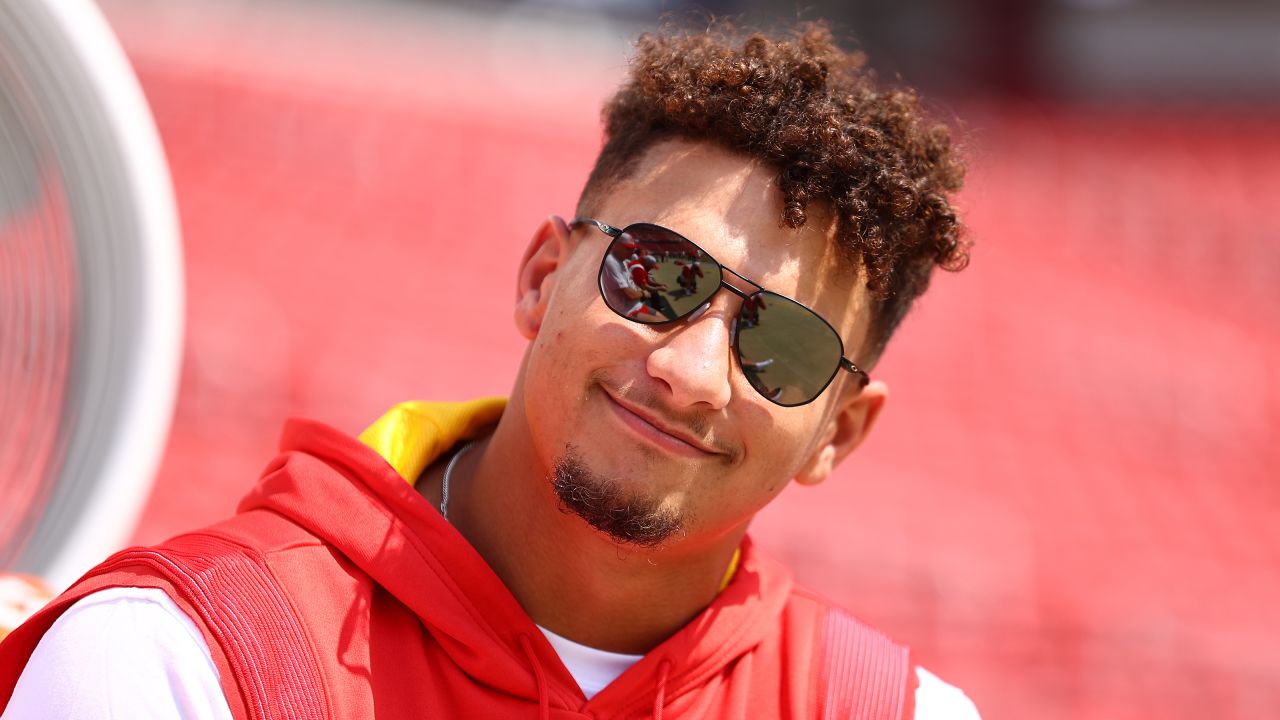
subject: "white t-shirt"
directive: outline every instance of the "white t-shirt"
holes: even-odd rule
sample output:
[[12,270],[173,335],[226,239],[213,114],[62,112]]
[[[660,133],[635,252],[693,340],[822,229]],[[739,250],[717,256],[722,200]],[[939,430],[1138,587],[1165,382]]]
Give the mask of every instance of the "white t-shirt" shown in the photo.
[[[232,716],[220,686],[218,672],[202,634],[189,617],[160,589],[127,587],[102,590],[79,600],[54,622],[35,649],[0,720],[133,720],[140,717],[158,720],[231,720]],[[643,656],[603,652],[542,630],[589,699]],[[919,685],[915,693],[916,720],[980,720],[976,708],[963,692],[918,667]]]
[[[608,652],[582,645],[539,626],[587,698],[591,698],[631,666],[644,656]],[[915,720],[980,720],[976,707],[961,690],[946,683],[923,668],[916,667],[919,683],[915,695]]]
[[233,720],[208,647],[195,623],[161,590],[149,588],[112,588],[93,593],[79,600],[54,622],[38,644],[20,678],[1,720],[61,720],[136,719]]
[[601,285],[608,298],[610,306],[629,314],[637,309],[643,304],[641,300],[628,297],[625,289],[638,290],[629,272],[620,260],[610,254],[606,254],[603,263],[604,270]]

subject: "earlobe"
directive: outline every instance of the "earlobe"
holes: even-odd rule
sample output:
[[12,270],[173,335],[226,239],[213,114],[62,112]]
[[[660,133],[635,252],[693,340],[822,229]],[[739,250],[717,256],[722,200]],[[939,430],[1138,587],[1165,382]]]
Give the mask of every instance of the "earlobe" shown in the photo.
[[873,381],[859,392],[840,399],[838,406],[827,420],[822,435],[811,456],[796,476],[794,481],[803,485],[815,485],[821,482],[851,453],[865,440],[888,399],[888,387],[883,381]]
[[564,220],[557,216],[550,216],[540,224],[524,254],[520,263],[517,279],[517,293],[514,317],[517,328],[524,337],[531,340],[538,334],[547,309],[557,270],[568,255],[570,230]]

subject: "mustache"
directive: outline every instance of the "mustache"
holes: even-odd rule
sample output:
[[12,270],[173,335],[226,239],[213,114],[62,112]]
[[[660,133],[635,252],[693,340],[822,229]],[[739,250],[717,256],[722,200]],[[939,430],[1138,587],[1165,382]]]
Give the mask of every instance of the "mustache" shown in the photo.
[[591,382],[611,389],[619,397],[650,412],[669,426],[682,429],[701,439],[708,445],[724,455],[729,463],[737,462],[743,451],[739,446],[722,441],[714,434],[714,422],[708,413],[683,411],[674,410],[663,404],[656,392],[636,382],[617,383],[603,372],[596,372],[591,377]]

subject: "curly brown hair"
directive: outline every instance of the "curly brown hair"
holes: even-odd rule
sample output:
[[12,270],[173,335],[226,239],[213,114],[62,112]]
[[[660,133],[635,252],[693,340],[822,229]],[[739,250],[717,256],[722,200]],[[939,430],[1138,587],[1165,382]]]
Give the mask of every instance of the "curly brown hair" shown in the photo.
[[767,162],[778,169],[783,201],[781,224],[794,228],[806,223],[806,211],[813,202],[827,203],[836,215],[836,238],[847,257],[861,268],[873,301],[868,343],[857,354],[861,363],[873,365],[914,300],[926,290],[934,265],[955,271],[969,263],[969,245],[947,193],[960,189],[965,168],[953,148],[947,126],[926,120],[914,90],[879,87],[861,52],[846,52],[837,46],[826,23],[804,23],[780,35],[743,31],[727,21],[713,21],[705,31],[686,32],[671,24],[639,37],[628,80],[604,107],[605,140],[578,207],[583,212],[613,184],[631,174],[644,152],[660,141],[673,138],[709,141]]

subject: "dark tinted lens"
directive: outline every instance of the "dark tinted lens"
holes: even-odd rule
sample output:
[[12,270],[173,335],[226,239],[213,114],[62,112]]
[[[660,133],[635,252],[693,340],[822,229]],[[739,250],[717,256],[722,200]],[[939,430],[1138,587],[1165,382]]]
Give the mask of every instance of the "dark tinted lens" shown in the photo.
[[749,382],[764,396],[779,405],[790,406],[805,404],[819,395],[837,371],[843,350],[838,334],[821,318],[805,307],[785,297],[767,292],[759,292],[744,301],[737,320],[736,347],[743,371]]
[[667,229],[647,224],[635,224],[627,227],[610,245],[602,262],[599,278],[600,291],[609,307],[622,316],[641,323],[661,323],[673,321],[690,314],[709,299],[721,285],[721,273],[718,264],[691,242]]

